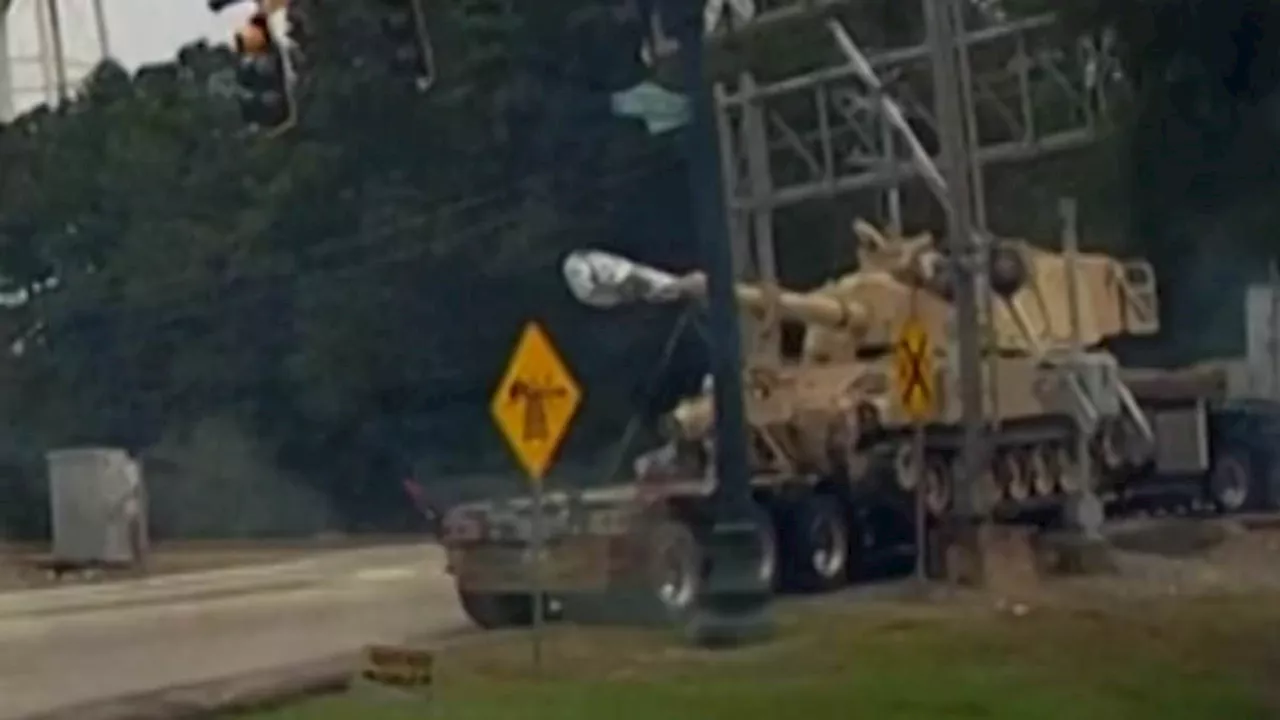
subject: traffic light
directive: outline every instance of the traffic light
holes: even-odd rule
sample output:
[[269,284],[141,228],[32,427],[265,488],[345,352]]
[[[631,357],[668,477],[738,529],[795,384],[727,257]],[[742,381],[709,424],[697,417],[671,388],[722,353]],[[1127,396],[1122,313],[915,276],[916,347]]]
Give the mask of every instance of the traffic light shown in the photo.
[[267,13],[259,10],[250,17],[245,25],[238,30],[235,37],[235,48],[238,59],[237,76],[241,113],[245,122],[277,134],[291,127],[296,121],[296,102],[294,94],[294,80],[287,48],[283,47],[271,31]]
[[414,78],[417,87],[424,92],[434,82],[435,76],[434,50],[429,34],[422,0],[380,0],[383,6],[382,25],[385,38],[390,44],[391,67],[394,72]]

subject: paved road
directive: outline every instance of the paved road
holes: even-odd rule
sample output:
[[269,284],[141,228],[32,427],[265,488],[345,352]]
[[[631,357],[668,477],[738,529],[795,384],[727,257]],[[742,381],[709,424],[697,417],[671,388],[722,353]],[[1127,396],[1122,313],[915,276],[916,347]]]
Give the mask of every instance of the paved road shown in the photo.
[[406,637],[463,630],[467,627],[444,572],[442,551],[433,546],[405,546],[334,552],[279,565],[242,568],[110,585],[0,594],[0,720],[109,697],[331,657],[377,641],[400,641]]

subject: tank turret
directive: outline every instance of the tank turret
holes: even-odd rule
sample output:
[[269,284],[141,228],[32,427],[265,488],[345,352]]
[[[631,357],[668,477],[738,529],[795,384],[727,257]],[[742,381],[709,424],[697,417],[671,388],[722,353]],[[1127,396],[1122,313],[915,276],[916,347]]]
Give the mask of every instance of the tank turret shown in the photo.
[[[961,421],[959,377],[949,341],[954,323],[955,265],[930,234],[889,235],[860,220],[851,227],[857,243],[858,268],[807,292],[739,281],[733,288],[740,307],[771,323],[787,321],[804,326],[802,350],[796,359],[747,358],[744,386],[753,468],[764,477],[801,473],[844,476],[851,482],[867,482],[877,458],[891,457],[901,464],[915,421],[920,392],[927,395],[930,428],[926,480],[935,484],[925,503],[939,514],[950,504],[951,462]],[[987,304],[984,373],[992,388],[984,412],[1000,430],[988,483],[996,495],[1015,504],[1068,489],[1067,449],[1074,446],[1078,417],[1089,417],[1100,448],[1108,447],[1107,433],[1126,419],[1125,389],[1118,383],[1115,359],[1099,346],[1116,335],[1153,333],[1159,328],[1153,272],[1146,261],[1122,261],[1102,253],[1057,253],[1018,239],[991,239],[985,276],[992,301]],[[583,303],[603,308],[633,303],[701,302],[707,295],[706,277],[702,273],[673,274],[600,251],[572,252],[562,267],[570,289]],[[713,395],[708,388],[682,401],[663,419],[667,435],[674,443],[699,444],[714,438]],[[933,361],[907,368],[897,346],[903,327],[910,319],[932,339]],[[1099,467],[1112,471],[1121,455],[1109,449],[1100,456]],[[1084,360],[1065,361],[1077,338],[1087,351]],[[916,474],[896,465],[892,474],[903,488]],[[1068,283],[1078,282],[1079,308],[1069,308]],[[932,373],[926,378],[910,378],[918,372]]]
[[[914,317],[932,338],[947,338],[953,318],[954,273],[949,257],[937,248],[933,235],[898,236],[885,234],[861,220],[853,224],[859,268],[806,293],[740,281],[734,288],[740,308],[771,320],[799,323],[805,327],[802,360],[816,365],[872,357],[890,351],[906,318]],[[990,352],[1037,355],[1063,348],[1071,341],[1070,313],[1066,300],[1068,260],[1065,255],[1041,249],[1023,240],[993,239],[986,276],[995,300],[990,307]],[[1080,327],[1083,344],[1089,348],[1120,334],[1152,334],[1159,328],[1153,273],[1144,261],[1123,262],[1104,254],[1082,253],[1075,258],[1075,275],[1081,287]],[[601,308],[630,303],[664,303],[704,300],[707,280],[702,273],[672,274],[602,251],[583,251],[570,254],[563,267],[570,288],[582,302]]]

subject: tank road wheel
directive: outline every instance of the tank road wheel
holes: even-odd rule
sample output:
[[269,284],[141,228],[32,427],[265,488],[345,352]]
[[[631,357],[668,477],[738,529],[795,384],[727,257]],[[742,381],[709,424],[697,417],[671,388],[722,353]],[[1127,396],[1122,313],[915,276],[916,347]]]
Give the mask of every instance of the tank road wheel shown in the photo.
[[656,521],[649,534],[650,563],[648,577],[653,594],[664,612],[671,620],[681,620],[691,611],[697,600],[704,578],[704,553],[695,531],[688,523],[673,517],[665,517]]
[[496,629],[532,625],[534,610],[533,596],[527,594],[509,593],[489,593],[469,591],[459,588],[458,593],[461,606],[468,617],[480,627],[486,629]]
[[786,510],[780,536],[787,587],[806,592],[828,591],[845,584],[849,571],[849,563],[852,538],[845,508],[835,497],[815,493],[797,501]]
[[1234,513],[1246,509],[1251,500],[1252,478],[1252,463],[1247,453],[1237,450],[1232,450],[1224,452],[1214,459],[1206,477],[1205,488],[1209,499],[1221,513]]
[[934,457],[927,460],[924,470],[922,489],[925,508],[928,513],[936,517],[942,517],[951,506],[953,485],[950,465],[940,458]]
[[1070,450],[1062,444],[1055,443],[1050,448],[1050,472],[1059,491],[1065,494],[1076,492],[1081,489],[1079,479],[1076,472],[1075,461]]
[[1020,450],[1010,450],[1001,453],[997,460],[1001,483],[1008,498],[1013,501],[1019,503],[1026,501],[1032,494],[1033,490],[1030,471],[1028,472],[1029,460],[1027,456],[1031,454]]
[[1052,463],[1051,448],[1045,447],[1038,447],[1032,449],[1028,454],[1027,472],[1030,484],[1036,497],[1048,497],[1055,492],[1057,481],[1051,469]]

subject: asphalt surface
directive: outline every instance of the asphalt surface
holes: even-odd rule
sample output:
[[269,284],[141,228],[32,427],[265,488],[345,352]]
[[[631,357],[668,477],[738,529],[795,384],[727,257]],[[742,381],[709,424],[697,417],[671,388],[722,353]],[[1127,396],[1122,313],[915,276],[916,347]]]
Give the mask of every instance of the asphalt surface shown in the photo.
[[402,642],[408,637],[449,636],[468,629],[443,566],[443,553],[437,546],[413,545],[330,552],[294,561],[102,585],[0,593],[0,720],[112,697],[334,657],[375,642]]

